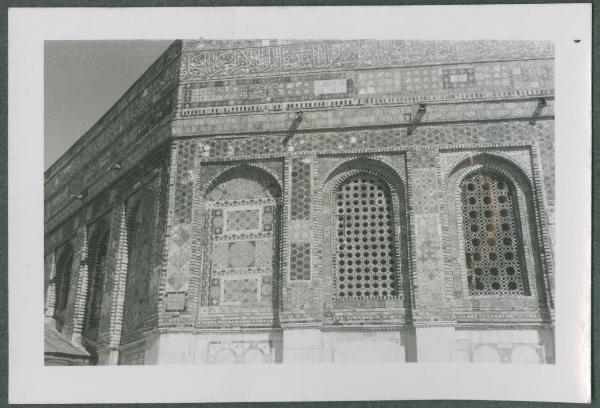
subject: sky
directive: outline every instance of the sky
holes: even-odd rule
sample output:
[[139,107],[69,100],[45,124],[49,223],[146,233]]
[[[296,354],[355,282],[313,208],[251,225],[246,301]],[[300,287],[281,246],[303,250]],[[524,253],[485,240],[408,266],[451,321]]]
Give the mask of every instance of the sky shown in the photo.
[[128,41],[46,41],[44,57],[44,167],[47,169],[109,110],[125,92],[162,53],[173,41],[167,41],[126,40]]

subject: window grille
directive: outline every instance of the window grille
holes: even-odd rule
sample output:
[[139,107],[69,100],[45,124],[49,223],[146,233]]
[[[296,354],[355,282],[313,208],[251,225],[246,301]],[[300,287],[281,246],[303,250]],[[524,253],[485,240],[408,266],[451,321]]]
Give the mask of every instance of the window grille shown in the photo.
[[520,232],[515,191],[513,183],[499,174],[489,173],[476,173],[465,178],[461,184],[461,194],[468,284],[469,294],[474,296],[483,295],[528,295],[528,286],[522,262],[523,256],[523,244]]
[[376,299],[398,297],[398,279],[395,254],[393,205],[389,187],[379,177],[369,174],[359,174],[350,177],[339,185],[334,194],[334,218],[336,235],[335,254],[334,296],[340,299]]
[[71,273],[73,262],[73,251],[71,250],[62,256],[59,265],[59,278],[56,304],[55,309],[57,315],[61,318],[66,308],[69,294]]
[[104,278],[105,266],[107,259],[109,232],[107,229],[100,237],[97,243],[94,253],[93,265],[91,265],[91,269],[89,277],[87,301],[88,303],[85,324],[86,330],[97,328],[99,323],[102,299],[102,287]]

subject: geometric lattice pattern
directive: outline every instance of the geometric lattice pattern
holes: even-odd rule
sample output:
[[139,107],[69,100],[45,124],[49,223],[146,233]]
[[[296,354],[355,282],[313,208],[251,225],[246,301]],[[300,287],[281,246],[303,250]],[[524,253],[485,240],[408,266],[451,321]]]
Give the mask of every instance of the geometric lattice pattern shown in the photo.
[[527,295],[528,289],[522,263],[522,250],[523,246],[516,218],[516,200],[512,183],[498,174],[486,173],[477,173],[466,178],[461,182],[464,237],[465,243],[469,295]]
[[73,264],[74,256],[73,250],[69,249],[66,253],[62,255],[58,262],[57,281],[57,291],[55,307],[55,317],[59,320],[64,319],[64,315],[68,300],[70,287],[70,283]]
[[254,209],[252,210],[228,211],[227,216],[227,230],[230,231],[251,230],[255,230],[258,228],[259,216],[259,209]]
[[336,281],[334,285],[334,296],[342,299],[353,298],[386,298],[398,296],[398,281],[395,262],[394,230],[393,209],[390,191],[387,185],[378,177],[368,174],[358,174],[344,181],[335,192],[336,246],[335,256],[336,272]]
[[292,184],[290,206],[290,216],[292,220],[306,220],[310,219],[311,189],[311,162],[305,163],[303,159],[294,159],[292,165],[292,170],[291,174],[292,178]]
[[450,69],[444,69],[442,72],[442,76],[443,86],[445,89],[462,88],[473,84],[475,79],[474,76],[474,68],[452,68]]
[[311,243],[290,243],[290,280],[310,280],[311,270]]
[[184,223],[191,221],[191,214],[193,195],[193,175],[194,161],[196,150],[196,144],[193,142],[181,143],[178,151],[176,173],[176,188],[174,200],[174,214],[176,222]]
[[97,328],[99,323],[100,317],[102,297],[102,292],[108,252],[108,248],[109,230],[106,230],[100,238],[95,249],[93,264],[90,271],[87,298],[87,305],[85,317],[84,327],[86,331],[90,329]]
[[238,280],[225,280],[224,285],[223,300],[228,303],[247,304],[253,304],[257,303],[257,299],[258,283],[257,279],[240,279]]
[[237,241],[229,244],[228,257],[228,262],[230,267],[237,268],[246,268],[251,266],[254,264],[255,256],[255,246],[254,241]]

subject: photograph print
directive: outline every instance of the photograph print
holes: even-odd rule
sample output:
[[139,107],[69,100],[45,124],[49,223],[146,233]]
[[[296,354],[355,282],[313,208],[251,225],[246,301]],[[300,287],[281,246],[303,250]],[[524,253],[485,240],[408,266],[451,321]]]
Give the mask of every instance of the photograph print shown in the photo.
[[[44,259],[45,365],[105,365],[347,363],[428,362],[522,364],[555,364],[554,210],[555,206],[554,136],[554,43],[541,41],[321,40],[195,40],[164,41],[157,58],[115,97],[111,109],[98,111],[97,120],[71,147],[47,138],[46,144],[62,150],[44,168]],[[61,48],[86,47],[86,41],[46,41],[46,67]],[[120,41],[104,41],[105,48],[118,47]],[[69,122],[69,117],[53,117],[55,121]],[[133,58],[121,61],[125,71]]]

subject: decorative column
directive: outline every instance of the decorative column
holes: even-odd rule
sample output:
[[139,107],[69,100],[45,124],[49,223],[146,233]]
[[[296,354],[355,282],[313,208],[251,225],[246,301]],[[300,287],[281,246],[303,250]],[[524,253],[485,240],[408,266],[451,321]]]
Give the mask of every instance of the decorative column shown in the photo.
[[120,340],[120,329],[122,322],[122,318],[127,270],[127,236],[125,206],[123,202],[114,206],[112,221],[110,252],[114,257],[110,262],[104,284],[104,290],[98,340],[98,365],[117,365]]
[[302,362],[319,361],[320,355],[321,332],[315,325],[315,317],[318,312],[318,302],[315,302],[313,257],[318,243],[314,238],[314,215],[311,206],[314,201],[314,163],[317,157],[305,155],[294,155],[287,158],[285,164],[284,209],[283,213],[284,231],[284,243],[282,276],[283,286],[283,295],[281,323],[283,328],[283,362]]
[[45,292],[45,317],[53,317],[56,299],[56,251],[53,250],[50,254],[46,256],[45,261],[45,268],[47,276],[47,286]]
[[88,277],[89,273],[88,244],[87,228],[83,225],[78,232],[78,237],[80,252],[78,257],[79,261],[79,266],[77,270],[77,285],[76,289],[73,309],[72,328],[71,340],[78,345],[82,343],[81,335],[82,335],[86,301],[89,281]]

